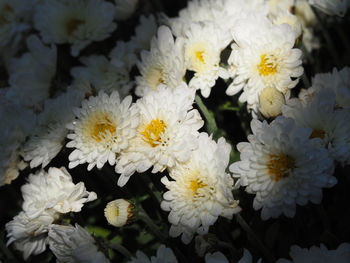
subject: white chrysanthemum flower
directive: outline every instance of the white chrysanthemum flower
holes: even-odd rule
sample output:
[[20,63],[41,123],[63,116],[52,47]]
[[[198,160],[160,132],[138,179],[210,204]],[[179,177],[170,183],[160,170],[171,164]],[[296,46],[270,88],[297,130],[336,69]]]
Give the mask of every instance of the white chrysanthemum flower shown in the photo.
[[225,171],[229,163],[229,159],[231,148],[224,138],[220,138],[217,143],[210,138],[207,133],[200,133],[198,140],[198,149],[194,150],[189,160],[185,163],[176,165],[169,170],[169,175],[176,181],[169,181],[167,177],[163,177],[161,180],[168,190],[164,195],[164,199],[161,204],[161,208],[166,211],[170,211],[168,219],[172,225],[170,231],[170,236],[177,236],[181,234],[180,229],[183,230],[183,226],[191,231],[186,231],[186,234],[182,236],[182,240],[185,244],[190,242],[192,233],[206,234],[210,226],[214,224],[220,215],[221,216],[231,219],[233,214],[237,213],[241,210],[232,194],[233,184],[233,179]]
[[310,136],[312,138],[319,137],[322,141],[322,146],[326,148],[333,159],[343,164],[350,164],[350,111],[341,109],[334,111],[335,101],[335,96],[332,90],[320,90],[315,96],[311,102],[305,105],[298,99],[292,99],[288,101],[286,105],[282,107],[283,115],[294,119],[297,126],[302,127],[308,127],[312,128],[312,132]]
[[239,98],[241,102],[248,102],[248,105],[257,104],[260,93],[266,87],[273,87],[284,94],[290,91],[298,82],[297,78],[301,76],[303,72],[301,57],[302,53],[301,50],[293,48],[295,40],[295,36],[290,26],[286,24],[278,25],[273,25],[269,20],[264,17],[253,17],[250,19],[245,19],[238,21],[233,29],[233,34],[235,42],[232,46],[232,51],[228,61],[230,67],[230,71],[233,81],[226,90],[226,94],[231,96],[237,93],[243,89],[243,92]]
[[20,160],[19,155],[20,150],[26,138],[34,127],[36,122],[36,117],[32,111],[22,107],[22,106],[11,102],[4,97],[0,97],[0,117],[3,127],[0,131],[0,148],[2,149],[0,152],[0,186],[11,183],[11,181],[17,178],[20,170],[24,169],[27,165],[22,161]]
[[121,152],[116,168],[116,172],[121,174],[118,181],[118,186],[124,186],[132,174],[136,171],[141,173],[153,166],[152,173],[161,172],[168,167],[172,167],[179,163],[185,162],[190,157],[191,151],[197,147],[197,143],[195,139],[198,135],[198,131],[203,125],[203,121],[200,116],[198,111],[192,108],[195,91],[188,88],[185,83],[174,90],[168,89],[161,86],[157,92],[151,92],[147,95],[136,102],[135,106],[140,113],[140,123],[137,129],[137,134],[130,142],[128,148]]
[[184,55],[185,62],[187,69],[194,71],[194,77],[190,80],[189,85],[191,88],[200,89],[202,96],[206,98],[210,96],[211,89],[215,84],[217,78],[220,77],[225,79],[229,77],[227,71],[223,68],[219,66],[221,51],[228,45],[231,40],[229,34],[222,31],[214,23],[205,22],[207,23],[192,23],[188,29],[184,33],[185,37],[179,37],[178,40],[183,43]]
[[8,222],[5,226],[7,233],[8,240],[7,245],[14,243],[15,248],[23,252],[23,256],[26,261],[30,255],[38,255],[46,250],[47,240],[47,234],[49,225],[53,223],[57,218],[47,213],[43,213],[38,217],[32,219],[26,216],[25,212],[21,212],[16,216],[14,217],[12,221]]
[[152,256],[150,260],[143,252],[139,251],[136,252],[136,257],[132,257],[130,261],[126,262],[129,263],[176,263],[178,262],[173,252],[170,248],[165,247],[165,245],[160,245],[157,250],[157,252],[156,256]]
[[117,227],[121,227],[129,223],[130,223],[131,220],[133,216],[133,210],[134,208],[132,204],[128,201],[124,199],[117,199],[108,203],[106,207],[105,206],[104,214],[109,224],[110,224]]
[[108,161],[109,165],[114,165],[116,161],[116,154],[127,147],[130,139],[134,137],[136,133],[136,128],[139,122],[138,113],[134,107],[130,107],[132,100],[131,96],[127,96],[123,101],[120,101],[119,92],[115,91],[109,96],[101,91],[97,97],[92,97],[82,102],[82,107],[74,110],[77,119],[66,127],[74,132],[67,135],[67,137],[72,140],[67,144],[67,147],[76,149],[69,155],[69,168],[73,168],[78,165],[87,162],[88,166],[87,169],[90,170],[95,166],[100,169]]
[[12,46],[17,44],[21,38],[21,34],[25,31],[31,29],[30,22],[33,11],[33,5],[35,1],[27,0],[2,0],[0,3],[0,49],[7,45],[11,43]]
[[303,89],[299,94],[299,98],[303,101],[304,104],[308,104],[313,98],[317,93],[324,89],[330,89],[335,93],[336,97],[335,106],[341,108],[350,109],[350,67],[345,67],[339,71],[335,67],[332,72],[324,73],[320,73],[315,75],[312,81],[312,87],[307,89]]
[[133,85],[132,81],[130,80],[129,73],[126,68],[122,64],[121,68],[111,64],[109,60],[106,57],[93,55],[89,57],[83,57],[79,60],[84,64],[84,67],[81,66],[72,68],[71,71],[71,75],[76,79],[80,79],[89,81],[93,86],[97,92],[103,91],[109,94],[118,89],[119,95],[123,98],[130,94],[130,91]]
[[130,42],[117,41],[116,45],[111,51],[109,54],[110,62],[112,65],[118,68],[123,68],[123,72],[124,71],[130,72],[132,68],[137,62],[137,58],[135,54],[135,48],[134,43]]
[[140,0],[114,0],[116,7],[115,17],[117,21],[121,20],[125,20],[129,18],[134,12],[136,8],[139,1]]
[[245,190],[249,193],[256,194],[253,204],[255,210],[262,208],[261,216],[264,221],[271,217],[276,219],[282,212],[288,217],[295,216],[296,204],[305,205],[309,201],[316,203],[320,203],[322,198],[322,188],[334,186],[337,182],[336,178],[332,176],[333,170],[333,163],[328,154],[327,150],[321,147],[317,147],[314,145],[321,142],[319,138],[309,139],[312,132],[312,128],[298,128],[292,119],[278,116],[270,126],[265,122],[262,123],[257,120],[252,120],[251,125],[253,135],[248,136],[249,142],[242,142],[237,145],[237,149],[241,152],[241,161],[233,163],[230,167],[233,176],[239,178],[237,185],[247,186]]
[[[225,256],[225,255],[220,252],[216,252],[212,254],[211,253],[207,253],[205,256],[205,263],[229,263],[228,259]],[[244,249],[243,255],[242,258],[236,263],[253,263],[253,259],[250,253],[247,249]],[[261,262],[261,258],[258,262],[259,263]]]
[[36,28],[39,30],[44,42],[49,43],[63,44],[67,43],[71,44],[71,54],[76,57],[80,51],[93,41],[100,41],[109,37],[110,33],[116,29],[116,24],[112,22],[115,14],[115,6],[111,3],[101,0],[72,0],[68,1],[52,0],[46,0],[43,4],[38,6],[36,12],[34,20]]
[[148,17],[141,15],[139,24],[135,29],[135,34],[131,39],[130,43],[134,45],[136,53],[142,50],[149,50],[150,48],[151,39],[155,36],[156,36],[158,27],[157,22],[155,17],[151,13]]
[[83,95],[82,92],[74,90],[70,90],[65,93],[53,99],[46,100],[44,107],[44,111],[39,114],[36,128],[34,130],[29,139],[24,145],[21,151],[21,154],[25,161],[30,161],[30,167],[33,168],[41,165],[44,167],[59,153],[63,146],[68,132],[66,125],[74,119],[73,107],[78,107],[83,99]]
[[78,263],[82,262],[97,263],[106,263],[110,262],[102,252],[98,250],[93,237],[89,233],[89,232],[77,224],[74,227],[70,225],[69,226],[59,225],[52,224],[49,229],[49,234],[48,242],[51,250],[57,258],[57,262],[64,263]]
[[157,38],[155,37],[152,39],[150,51],[141,51],[141,60],[137,63],[141,76],[136,77],[136,82],[137,86],[135,92],[140,97],[146,96],[148,92],[157,90],[159,86],[165,86],[169,88],[174,89],[182,83],[186,71],[179,41],[175,41],[169,28],[165,26],[161,26],[158,30]]
[[22,206],[23,210],[29,218],[35,218],[47,211],[51,213],[59,213],[80,212],[85,203],[95,200],[97,197],[96,193],[87,191],[83,182],[77,184],[73,184],[71,176],[63,166],[61,169],[50,167],[47,174],[43,169],[36,174],[31,174],[28,179],[28,183],[22,186],[21,189],[24,201]]
[[329,15],[335,15],[343,17],[347,11],[347,10],[350,5],[350,1],[348,0],[309,0],[309,3],[323,12]]
[[295,34],[295,38],[297,38],[302,35],[302,25],[297,16],[292,14],[289,10],[283,10],[285,11],[280,10],[279,11],[272,20],[274,24],[279,25],[285,23],[291,26],[292,29]]
[[10,73],[9,80],[10,88],[6,95],[7,98],[26,107],[41,110],[44,102],[49,96],[49,90],[52,79],[56,73],[56,60],[57,52],[55,46],[48,47],[42,44],[42,43],[36,35],[32,35],[27,38],[27,46],[30,51],[19,58],[12,59],[10,63]]
[[268,8],[264,0],[237,0],[233,1],[229,0],[195,0],[188,2],[188,6],[180,11],[178,17],[169,19],[169,23],[175,36],[184,36],[184,32],[188,29],[193,22],[214,22],[219,29],[226,34],[227,34],[235,23],[237,19],[244,17],[253,12],[256,14],[267,15],[268,11]]
[[350,243],[342,243],[337,249],[333,250],[328,250],[326,246],[322,244],[318,247],[313,245],[310,249],[305,248],[301,248],[296,245],[291,246],[290,251],[290,256],[292,260],[281,259],[277,260],[277,263],[298,263],[311,262],[328,263],[332,262],[337,263],[345,263],[350,262]]

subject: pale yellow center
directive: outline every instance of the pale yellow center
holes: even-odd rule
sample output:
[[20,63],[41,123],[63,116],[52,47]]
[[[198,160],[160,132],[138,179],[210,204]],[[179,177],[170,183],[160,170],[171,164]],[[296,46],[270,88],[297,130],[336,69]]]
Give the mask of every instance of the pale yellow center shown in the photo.
[[66,30],[68,35],[72,35],[74,31],[78,28],[78,26],[84,23],[84,21],[79,19],[77,19],[73,18],[69,20],[66,25]]
[[269,158],[269,162],[267,166],[268,170],[268,173],[272,176],[275,181],[279,181],[279,180],[288,176],[291,169],[295,168],[294,160],[289,156],[285,154],[281,153],[283,154],[275,155],[270,155]]
[[160,84],[166,84],[166,82],[163,77],[163,73],[161,69],[157,67],[152,67],[154,68],[150,68],[146,76],[146,81],[149,87],[153,89],[154,90],[156,90]]
[[166,127],[165,121],[157,119],[153,119],[145,128],[143,132],[140,133],[143,135],[143,140],[149,144],[153,147],[154,147],[158,146],[161,141],[161,134],[165,131]]
[[197,59],[198,60],[203,63],[204,63],[203,53],[205,52],[201,51],[197,51],[195,54],[195,56]]
[[104,138],[105,135],[108,131],[110,134],[114,134],[116,130],[116,127],[110,120],[107,116],[103,116],[105,117],[95,122],[92,129],[91,130],[91,137],[98,142],[100,142],[102,138]]
[[198,189],[208,186],[208,185],[204,183],[198,179],[191,181],[190,184],[190,188],[192,191],[194,196],[195,195],[196,195],[198,191]]
[[258,66],[259,74],[265,76],[267,76],[271,74],[275,74],[276,72],[276,66],[274,62],[273,62],[271,58],[267,58],[267,56],[268,55],[265,54],[261,55],[261,60],[259,65]]
[[319,129],[314,129],[311,134],[309,138],[311,139],[314,138],[319,138],[324,139],[325,137],[325,132],[323,130]]

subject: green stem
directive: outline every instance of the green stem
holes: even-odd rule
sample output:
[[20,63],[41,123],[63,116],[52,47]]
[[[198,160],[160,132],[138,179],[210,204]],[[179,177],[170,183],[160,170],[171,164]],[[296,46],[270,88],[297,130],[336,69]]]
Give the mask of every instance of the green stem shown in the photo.
[[153,234],[162,242],[164,242],[167,238],[159,229],[159,228],[148,215],[146,211],[143,209],[141,205],[139,205],[138,208],[138,218],[146,224],[150,229]]
[[129,259],[133,256],[132,255],[128,249],[127,249],[123,246],[119,244],[115,243],[108,243],[107,246],[112,249],[115,250],[123,255],[125,258]]
[[240,214],[236,214],[236,219],[239,224],[246,232],[251,238],[255,240],[256,244],[267,260],[269,262],[275,262],[275,259],[271,252],[270,252],[259,238],[255,233],[244,219]]
[[207,122],[207,126],[208,132],[209,134],[213,134],[218,130],[215,119],[212,113],[210,112],[209,111],[203,102],[199,95],[196,94],[195,98],[195,102],[196,102],[200,110],[204,116],[204,117]]

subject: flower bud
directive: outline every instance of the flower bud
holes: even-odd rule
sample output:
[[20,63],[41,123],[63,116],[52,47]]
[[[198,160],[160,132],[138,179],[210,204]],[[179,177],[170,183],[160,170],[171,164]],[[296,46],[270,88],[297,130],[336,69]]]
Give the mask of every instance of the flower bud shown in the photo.
[[128,201],[124,199],[116,199],[116,200],[109,202],[106,207],[104,211],[105,216],[109,224],[110,224],[117,227],[121,227],[127,224],[129,224],[134,214],[133,212],[134,208],[134,206]]

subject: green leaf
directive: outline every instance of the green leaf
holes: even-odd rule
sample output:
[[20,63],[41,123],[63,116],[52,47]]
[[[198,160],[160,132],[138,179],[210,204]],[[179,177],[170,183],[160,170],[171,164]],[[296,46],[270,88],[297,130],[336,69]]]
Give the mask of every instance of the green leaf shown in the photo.
[[104,228],[97,226],[87,226],[87,228],[90,234],[94,235],[94,236],[103,238],[103,239],[107,238],[110,234],[111,232],[108,230]]

